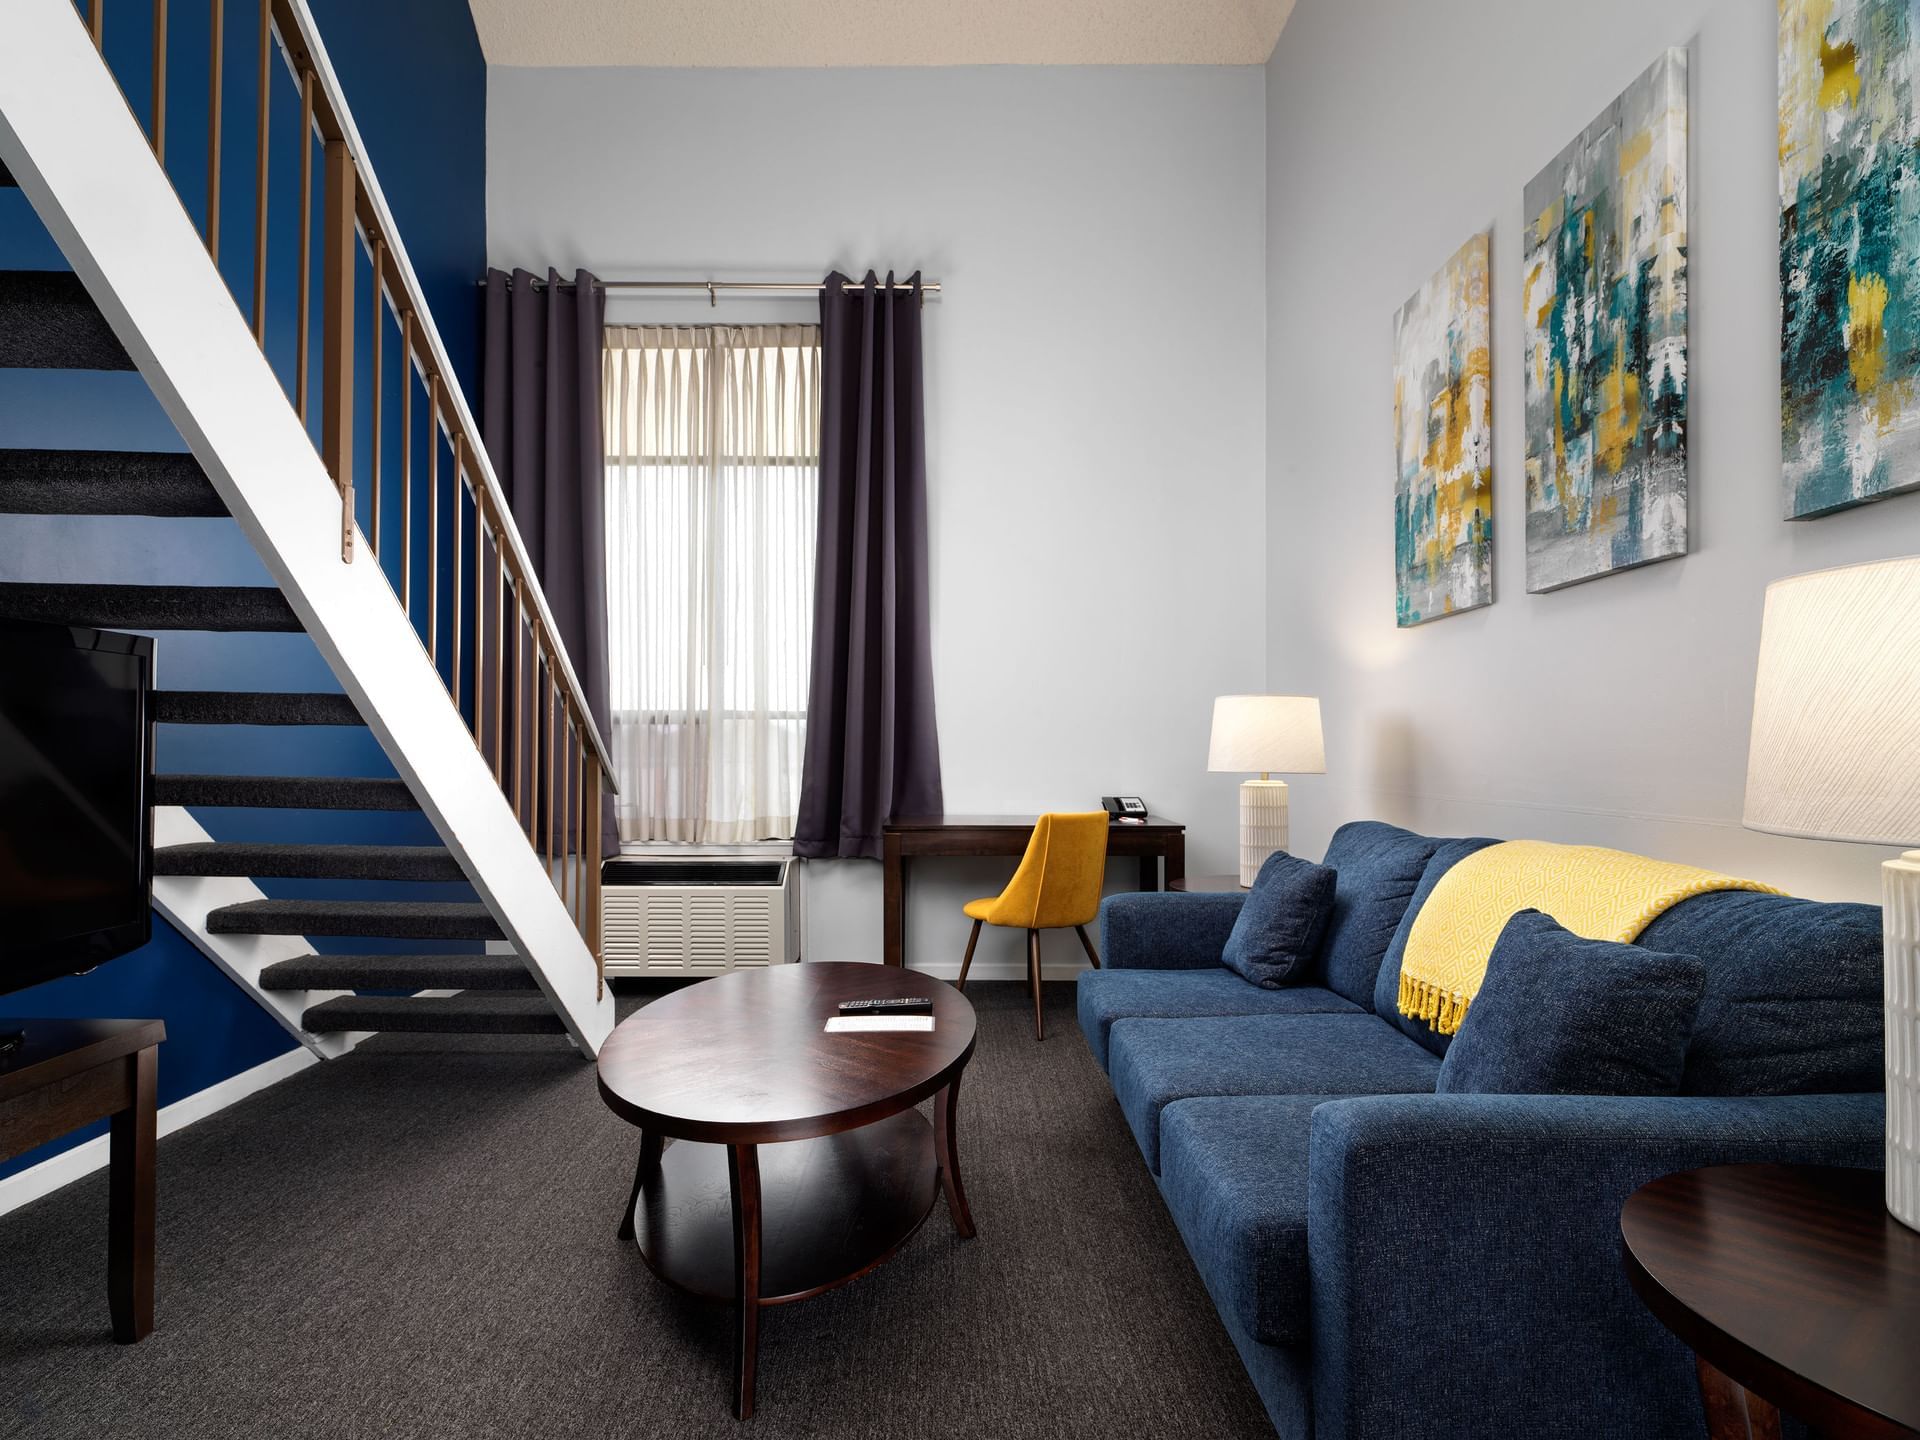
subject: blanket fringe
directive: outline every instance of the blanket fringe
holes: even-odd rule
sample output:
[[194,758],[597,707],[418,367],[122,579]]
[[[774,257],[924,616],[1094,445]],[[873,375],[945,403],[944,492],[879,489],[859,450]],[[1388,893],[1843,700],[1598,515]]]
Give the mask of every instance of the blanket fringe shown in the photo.
[[1459,1030],[1471,1003],[1470,997],[1447,991],[1430,982],[1414,979],[1403,972],[1399,978],[1397,1008],[1401,1014],[1421,1020],[1438,1033],[1452,1035]]

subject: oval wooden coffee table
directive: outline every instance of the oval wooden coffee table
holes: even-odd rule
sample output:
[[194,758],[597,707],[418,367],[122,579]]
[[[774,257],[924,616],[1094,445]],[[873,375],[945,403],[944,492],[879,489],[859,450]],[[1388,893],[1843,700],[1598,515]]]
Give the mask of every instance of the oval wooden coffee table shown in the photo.
[[[753,1410],[759,1310],[809,1297],[864,1275],[895,1252],[919,1227],[944,1189],[955,1230],[964,1238],[974,1235],[954,1141],[960,1075],[975,1049],[975,1017],[970,1003],[949,984],[919,972],[867,964],[807,962],[721,976],[673,993],[642,1008],[617,1027],[599,1053],[599,1090],[608,1107],[641,1130],[640,1158],[618,1236],[637,1239],[644,1259],[660,1278],[694,1295],[737,1304],[734,1415],[745,1420]],[[932,1031],[825,1033],[824,1026],[845,999],[931,997],[935,1024]],[[932,1126],[912,1107],[935,1096]]]

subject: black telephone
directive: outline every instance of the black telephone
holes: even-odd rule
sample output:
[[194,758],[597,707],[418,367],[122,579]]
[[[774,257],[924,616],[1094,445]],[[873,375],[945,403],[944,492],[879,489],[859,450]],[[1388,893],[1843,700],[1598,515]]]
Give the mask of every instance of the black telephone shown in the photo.
[[1144,823],[1148,813],[1147,808],[1141,798],[1130,796],[1102,796],[1101,800],[1102,806],[1115,821],[1134,823]]

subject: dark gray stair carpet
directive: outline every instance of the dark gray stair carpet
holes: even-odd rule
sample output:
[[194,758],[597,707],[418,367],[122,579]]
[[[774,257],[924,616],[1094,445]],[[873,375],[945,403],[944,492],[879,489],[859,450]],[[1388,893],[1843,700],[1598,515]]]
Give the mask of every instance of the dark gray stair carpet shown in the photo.
[[463,902],[262,899],[218,908],[207,915],[209,933],[390,937],[416,939],[501,939],[503,934],[483,904]]
[[535,991],[537,984],[518,956],[474,954],[370,954],[362,955],[308,955],[274,963],[262,969],[258,982],[263,989],[279,991],[323,990],[466,989],[496,991]]
[[419,808],[404,782],[397,779],[352,777],[290,777],[177,774],[155,776],[155,804],[216,807],[370,810],[411,810]]
[[229,876],[410,881],[460,881],[467,878],[456,859],[443,847],[427,845],[394,846],[335,844],[193,843],[159,848],[154,853],[154,874],[169,876]]
[[76,275],[63,271],[0,271],[0,368],[111,370],[131,370],[135,367]]
[[287,726],[299,725],[352,726],[363,723],[353,701],[345,694],[314,692],[155,691],[154,697],[155,719],[161,723]]
[[229,513],[193,456],[181,453],[29,449],[0,449],[0,514],[123,515],[212,518]]
[[306,1009],[301,1026],[311,1033],[354,1031],[496,1034],[565,1033],[564,1023],[542,996],[489,993],[466,993],[448,997],[339,997]]
[[245,632],[300,632],[303,628],[281,592],[271,587],[161,586],[77,584],[58,585],[12,582],[0,585],[0,618],[142,630]]

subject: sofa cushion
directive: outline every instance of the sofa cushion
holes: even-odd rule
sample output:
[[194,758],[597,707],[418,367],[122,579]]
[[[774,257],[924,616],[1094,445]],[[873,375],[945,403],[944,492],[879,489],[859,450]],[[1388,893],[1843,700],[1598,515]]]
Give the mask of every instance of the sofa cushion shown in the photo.
[[1267,990],[1302,981],[1318,950],[1331,913],[1336,880],[1335,871],[1277,850],[1262,864],[1221,954],[1222,965],[1245,980]]
[[1109,1042],[1109,1073],[1116,1096],[1151,1170],[1159,1172],[1159,1114],[1172,1101],[1197,1096],[1266,1095],[1358,1095],[1432,1092],[1441,1062],[1379,1018],[1364,1013],[1273,1015],[1191,1019],[1127,1018],[1113,1022]]
[[1335,903],[1317,965],[1317,976],[1329,989],[1363,1007],[1371,1007],[1377,975],[1389,945],[1430,860],[1442,841],[1380,822],[1364,821],[1345,824],[1335,832],[1322,863],[1336,871]]
[[1880,908],[1861,904],[1826,903],[1750,892],[1712,892],[1678,903],[1646,927],[1637,942],[1651,949],[1694,955],[1706,966],[1706,988],[1698,1010],[1683,1083],[1683,1093],[1699,1095],[1779,1095],[1880,1091],[1884,1085],[1883,950]]
[[1415,918],[1439,881],[1458,861],[1499,841],[1486,838],[1444,840],[1430,858],[1397,927],[1377,975],[1372,1010],[1436,1055],[1445,1055],[1453,1037],[1436,1030],[1417,1017],[1402,1015],[1398,1009],[1399,973]]
[[1638,945],[1589,939],[1574,934],[1538,910],[1522,910],[1509,919],[1489,957],[1483,982],[1440,1069],[1436,1089],[1441,1093],[1649,1096],[1677,1094],[1683,1077],[1689,1038],[1705,984],[1704,966],[1694,957],[1668,954]]
[[1363,1009],[1317,985],[1298,985],[1270,991],[1250,984],[1219,965],[1209,970],[1083,970],[1077,978],[1078,1017],[1091,1052],[1104,1069],[1108,1065],[1110,1030],[1115,1021],[1124,1018],[1181,1018],[1324,1013],[1364,1014]]
[[1325,1097],[1215,1097],[1181,1100],[1166,1107],[1161,1121],[1162,1190],[1167,1206],[1216,1305],[1254,1339],[1272,1346],[1302,1343],[1309,1333],[1307,1219],[1311,1115]]

